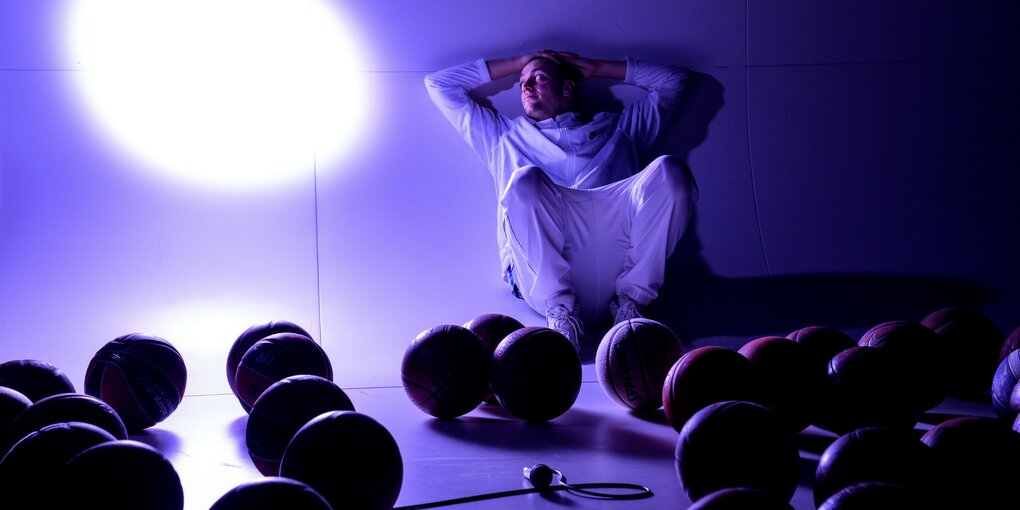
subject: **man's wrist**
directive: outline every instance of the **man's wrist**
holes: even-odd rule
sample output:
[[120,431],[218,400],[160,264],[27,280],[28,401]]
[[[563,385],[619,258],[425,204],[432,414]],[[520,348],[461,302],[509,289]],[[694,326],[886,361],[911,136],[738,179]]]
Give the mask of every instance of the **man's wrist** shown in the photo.
[[528,60],[528,54],[497,59],[488,59],[485,61],[488,68],[491,79],[496,80],[520,72],[526,64]]
[[602,77],[606,77],[619,80],[623,80],[626,78],[627,62],[624,60],[597,60],[592,76]]

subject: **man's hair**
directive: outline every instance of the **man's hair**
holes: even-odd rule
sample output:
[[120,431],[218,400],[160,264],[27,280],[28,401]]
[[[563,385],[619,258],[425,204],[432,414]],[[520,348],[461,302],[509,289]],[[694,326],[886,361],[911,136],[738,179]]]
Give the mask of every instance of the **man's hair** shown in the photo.
[[565,80],[579,81],[582,77],[582,74],[577,67],[567,62],[559,61],[549,57],[541,55],[536,55],[529,59],[526,65],[536,60],[544,60],[553,63],[556,67],[561,78]]

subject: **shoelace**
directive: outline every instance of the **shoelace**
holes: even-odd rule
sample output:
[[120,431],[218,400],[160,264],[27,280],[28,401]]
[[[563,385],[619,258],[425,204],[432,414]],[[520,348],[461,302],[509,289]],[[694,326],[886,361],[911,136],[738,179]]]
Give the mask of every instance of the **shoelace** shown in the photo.
[[615,317],[615,322],[619,322],[640,317],[641,317],[636,305],[633,301],[627,300],[622,300],[623,304],[618,307]]
[[549,314],[554,320],[553,325],[553,329],[560,330],[565,330],[569,328],[573,329],[577,334],[577,336],[581,336],[584,332],[583,325],[580,320],[568,313],[564,307],[559,306],[550,310]]

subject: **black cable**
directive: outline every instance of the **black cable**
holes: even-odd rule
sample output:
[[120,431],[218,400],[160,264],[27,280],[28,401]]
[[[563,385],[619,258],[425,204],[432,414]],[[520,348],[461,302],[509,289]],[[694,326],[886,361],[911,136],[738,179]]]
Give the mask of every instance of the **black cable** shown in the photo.
[[[621,483],[585,483],[583,484],[563,484],[555,487],[575,494],[581,496],[595,499],[628,500],[644,499],[655,495],[649,488],[637,484]],[[634,492],[621,494],[615,493],[608,493],[596,492],[588,489],[609,489],[628,490]]]
[[[586,498],[609,500],[634,500],[647,498],[654,495],[651,489],[637,484],[621,483],[595,483],[567,484],[566,479],[559,471],[549,470],[559,477],[558,484],[552,485],[488,493],[414,505],[396,507],[392,510],[417,510],[506,497],[528,494],[557,491],[564,491]],[[611,489],[633,491],[629,493],[614,493],[600,492],[591,489]],[[551,481],[541,483],[551,483]]]

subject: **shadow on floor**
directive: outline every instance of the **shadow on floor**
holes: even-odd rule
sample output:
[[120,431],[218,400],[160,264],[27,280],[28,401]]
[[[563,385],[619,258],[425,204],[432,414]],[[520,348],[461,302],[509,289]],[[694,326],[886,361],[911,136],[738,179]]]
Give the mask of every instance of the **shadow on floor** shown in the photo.
[[433,420],[427,423],[431,429],[443,435],[492,448],[502,448],[512,450],[524,448],[533,451],[558,451],[564,448],[583,451],[607,451],[628,457],[672,459],[675,442],[656,435],[644,433],[623,421],[611,419],[605,415],[591,412],[574,407],[551,423],[528,423],[511,416],[498,406],[484,406],[481,410],[492,417],[467,416],[452,420]]
[[[942,307],[957,306],[978,308],[994,298],[991,292],[973,283],[929,276],[857,273],[839,274],[810,274],[737,278],[722,277],[713,273],[700,254],[700,243],[693,223],[668,262],[666,280],[656,301],[645,311],[645,315],[669,326],[687,346],[714,344],[737,348],[752,339],[768,335],[784,336],[800,328],[817,325],[840,329],[854,337],[856,332],[889,320],[920,320],[929,313]],[[600,340],[612,324],[608,321],[586,325],[586,336],[582,343],[581,362],[590,363],[595,359]]]
[[658,298],[647,311],[647,315],[670,326],[686,344],[713,337],[744,337],[748,340],[765,335],[785,335],[802,327],[820,325],[846,330],[870,327],[887,320],[919,320],[932,311],[947,306],[979,307],[993,298],[990,292],[972,283],[936,277],[898,274],[809,274],[743,278],[728,278],[715,275],[702,258],[696,226],[693,222],[668,263],[667,278]]

